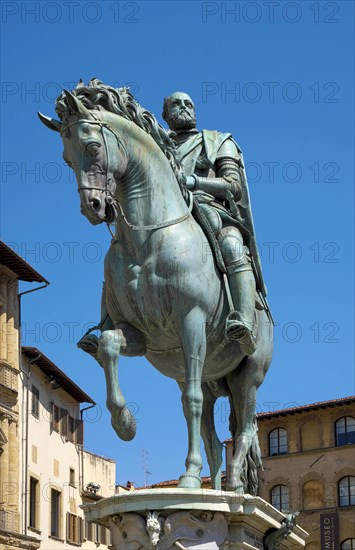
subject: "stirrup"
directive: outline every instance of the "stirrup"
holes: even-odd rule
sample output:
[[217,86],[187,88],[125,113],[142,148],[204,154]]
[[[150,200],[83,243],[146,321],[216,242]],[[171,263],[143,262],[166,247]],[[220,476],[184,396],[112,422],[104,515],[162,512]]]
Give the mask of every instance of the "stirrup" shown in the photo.
[[255,352],[256,348],[256,343],[254,335],[252,330],[244,323],[235,317],[239,316],[237,312],[231,312],[227,318],[226,323],[225,336],[227,340],[232,341],[237,341],[241,347],[242,351],[247,355],[251,355]]

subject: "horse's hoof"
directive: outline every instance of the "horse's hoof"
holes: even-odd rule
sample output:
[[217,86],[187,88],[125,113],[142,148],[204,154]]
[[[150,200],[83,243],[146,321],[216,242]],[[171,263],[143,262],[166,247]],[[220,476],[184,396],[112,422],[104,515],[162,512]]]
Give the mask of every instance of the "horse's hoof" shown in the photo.
[[183,474],[179,479],[178,488],[197,489],[201,488],[201,478],[198,476],[187,474]]
[[125,405],[123,408],[118,410],[111,413],[111,422],[112,426],[119,438],[125,441],[131,441],[135,437],[136,433],[136,422],[134,417],[127,407]]
[[97,335],[89,334],[82,337],[77,344],[77,347],[96,358],[96,357],[98,350],[98,339]]

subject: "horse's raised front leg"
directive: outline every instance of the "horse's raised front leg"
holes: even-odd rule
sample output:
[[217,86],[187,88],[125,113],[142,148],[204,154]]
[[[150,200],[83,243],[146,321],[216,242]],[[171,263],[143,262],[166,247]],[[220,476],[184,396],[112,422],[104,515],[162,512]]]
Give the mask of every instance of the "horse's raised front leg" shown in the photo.
[[122,330],[118,329],[104,331],[99,338],[98,345],[97,360],[104,370],[106,382],[107,396],[106,405],[111,414],[111,424],[118,436],[122,439],[128,441],[134,438],[136,431],[136,423],[132,414],[126,406],[125,401],[118,382],[118,359],[120,351],[124,338]]
[[180,336],[185,362],[185,379],[183,388],[182,401],[184,414],[187,422],[188,434],[188,454],[185,462],[186,470],[184,474],[180,477],[178,487],[185,488],[200,488],[201,484],[200,474],[202,467],[202,462],[200,446],[201,428],[201,421],[203,401],[203,395],[201,387],[201,380],[206,351],[205,322],[205,314],[198,308],[193,308],[182,321]]

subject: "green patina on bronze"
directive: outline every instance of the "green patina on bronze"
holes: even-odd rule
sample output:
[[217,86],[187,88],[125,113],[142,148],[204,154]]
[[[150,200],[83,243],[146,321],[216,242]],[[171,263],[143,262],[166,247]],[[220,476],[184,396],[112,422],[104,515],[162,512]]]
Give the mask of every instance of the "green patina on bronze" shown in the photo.
[[[157,123],[154,115],[140,106],[126,88],[114,89],[94,79],[86,86],[81,81],[73,92],[64,91],[55,104],[60,121],[40,115],[42,122],[51,129],[60,132],[64,147],[63,157],[76,174],[82,212],[92,224],[114,224],[114,237],[105,259],[105,276],[99,337],[88,333],[77,345],[95,358],[104,369],[107,388],[107,406],[111,413],[112,425],[119,437],[128,441],[135,436],[136,425],[119,386],[117,364],[119,355],[144,356],[163,374],[176,380],[182,392],[182,402],[188,429],[188,449],[185,472],[180,476],[179,487],[200,488],[201,457],[200,439],[202,435],[210,468],[213,487],[220,489],[223,447],[216,434],[213,411],[216,398],[228,395],[231,407],[230,426],[233,442],[233,456],[227,471],[227,490],[257,492],[257,469],[262,466],[255,421],[256,391],[262,382],[271,361],[273,342],[273,326],[265,298],[266,294],[257,253],[248,192],[240,150],[229,134],[195,130],[194,104],[186,94],[174,94],[165,101],[164,116],[173,132],[171,136]],[[190,128],[182,128],[181,121],[190,118]]]

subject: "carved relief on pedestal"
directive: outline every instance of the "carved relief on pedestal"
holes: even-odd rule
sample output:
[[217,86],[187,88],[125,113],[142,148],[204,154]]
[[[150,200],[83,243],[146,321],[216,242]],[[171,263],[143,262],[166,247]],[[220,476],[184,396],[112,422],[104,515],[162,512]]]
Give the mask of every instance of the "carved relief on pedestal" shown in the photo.
[[122,550],[166,550],[173,549],[188,550],[200,549],[217,550],[227,537],[228,527],[226,519],[222,513],[192,512],[179,511],[168,514],[155,511],[147,513],[146,517],[136,513],[129,513],[117,516],[110,520],[110,525],[113,538],[114,548]]

